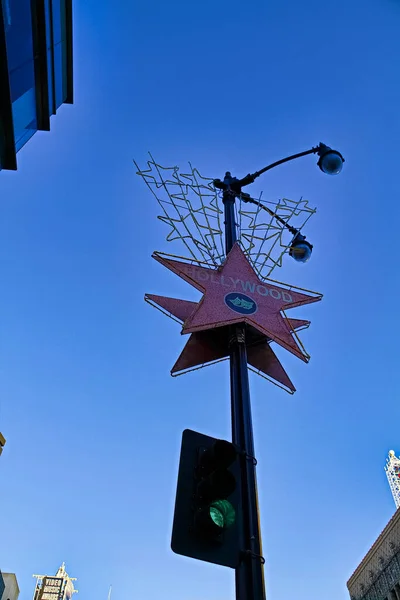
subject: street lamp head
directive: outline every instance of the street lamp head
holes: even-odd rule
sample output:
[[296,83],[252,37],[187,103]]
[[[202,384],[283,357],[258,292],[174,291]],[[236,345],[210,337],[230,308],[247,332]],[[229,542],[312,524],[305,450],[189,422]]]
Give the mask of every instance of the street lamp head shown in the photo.
[[305,237],[298,232],[294,237],[289,248],[289,254],[292,258],[298,262],[306,263],[311,257],[313,245],[308,242]]
[[317,150],[319,156],[318,165],[321,170],[325,173],[331,175],[339,174],[341,171],[343,166],[344,160],[343,156],[339,152],[334,150],[322,143],[320,143]]

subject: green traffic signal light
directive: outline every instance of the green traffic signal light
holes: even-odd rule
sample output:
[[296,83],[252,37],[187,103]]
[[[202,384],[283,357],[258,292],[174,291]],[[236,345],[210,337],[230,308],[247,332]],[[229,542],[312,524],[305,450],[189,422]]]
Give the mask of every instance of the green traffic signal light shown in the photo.
[[217,500],[210,505],[209,510],[210,517],[217,526],[222,529],[226,529],[234,524],[236,519],[236,512],[234,508],[230,502],[226,500]]
[[240,559],[242,533],[241,528],[240,457],[236,447],[232,443],[222,440],[218,440],[190,430],[185,430],[183,434],[171,547],[175,553],[234,568],[238,566]]
[[196,534],[205,539],[220,541],[220,537],[224,532],[236,522],[236,512],[232,504],[226,500],[216,500],[202,508],[198,509],[195,516],[195,525],[194,525]]
[[235,522],[235,511],[232,505],[227,499],[236,490],[236,478],[229,468],[237,457],[237,450],[233,444],[223,440],[217,440],[209,449],[203,447],[199,448],[199,460],[195,474],[197,486],[194,495],[194,501],[196,506],[195,523],[195,530],[202,538],[218,539],[228,527]]

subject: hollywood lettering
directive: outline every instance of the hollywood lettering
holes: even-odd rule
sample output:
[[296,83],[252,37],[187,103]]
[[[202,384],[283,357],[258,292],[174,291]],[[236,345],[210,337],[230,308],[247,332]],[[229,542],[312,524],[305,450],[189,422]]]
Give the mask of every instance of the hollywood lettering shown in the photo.
[[245,281],[239,278],[221,275],[215,272],[211,272],[193,267],[186,270],[187,275],[188,275],[199,282],[211,281],[210,282],[227,288],[246,293],[257,293],[262,296],[269,296],[277,300],[283,299],[286,302],[292,302],[293,298],[287,291],[281,290],[261,284],[256,284],[255,282]]

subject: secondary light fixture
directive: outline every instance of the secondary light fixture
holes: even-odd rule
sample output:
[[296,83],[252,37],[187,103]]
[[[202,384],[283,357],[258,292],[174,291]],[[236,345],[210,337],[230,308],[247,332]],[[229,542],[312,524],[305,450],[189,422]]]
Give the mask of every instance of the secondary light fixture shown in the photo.
[[306,263],[311,257],[313,245],[306,240],[305,235],[304,237],[299,231],[294,237],[289,248],[289,254],[292,258],[298,262]]
[[241,192],[240,197],[243,202],[255,204],[267,212],[294,236],[289,247],[289,254],[295,261],[304,263],[307,262],[311,257],[313,246],[310,242],[307,241],[305,236],[301,234],[299,230],[291,226],[283,219],[269,208],[260,202],[252,198],[247,193]]

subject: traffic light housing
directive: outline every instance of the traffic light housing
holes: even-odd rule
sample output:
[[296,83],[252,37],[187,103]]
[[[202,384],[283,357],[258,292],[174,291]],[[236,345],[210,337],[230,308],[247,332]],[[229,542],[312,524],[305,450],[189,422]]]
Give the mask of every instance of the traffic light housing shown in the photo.
[[242,519],[241,501],[240,456],[235,445],[229,442],[210,437],[188,429],[183,432],[171,546],[175,553],[220,565],[236,568],[240,561],[242,535],[241,528]]

